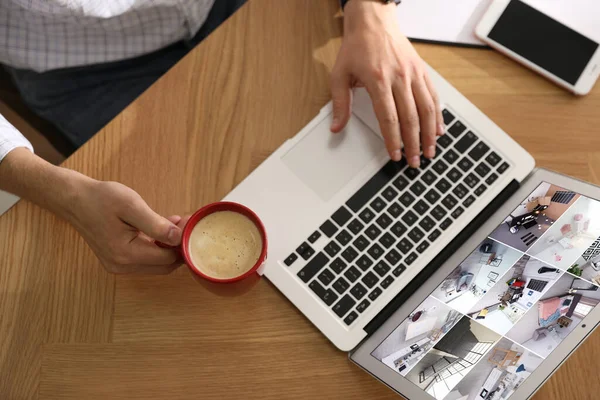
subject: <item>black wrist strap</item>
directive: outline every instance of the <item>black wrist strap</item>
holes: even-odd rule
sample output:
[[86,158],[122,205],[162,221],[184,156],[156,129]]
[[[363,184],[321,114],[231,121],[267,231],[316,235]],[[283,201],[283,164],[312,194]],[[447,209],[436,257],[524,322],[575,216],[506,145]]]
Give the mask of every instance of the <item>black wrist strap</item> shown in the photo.
[[[396,5],[400,4],[402,0],[381,0],[382,2],[386,4],[394,2]],[[348,2],[349,0],[340,0],[341,5],[342,9],[343,9]]]

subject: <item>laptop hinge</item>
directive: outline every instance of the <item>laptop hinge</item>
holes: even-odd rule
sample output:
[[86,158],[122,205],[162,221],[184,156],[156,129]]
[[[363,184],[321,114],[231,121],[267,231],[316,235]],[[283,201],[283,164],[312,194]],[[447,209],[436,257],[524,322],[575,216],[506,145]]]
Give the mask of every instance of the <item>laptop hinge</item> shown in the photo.
[[378,329],[399,307],[423,285],[429,277],[433,275],[444,263],[447,259],[459,249],[475,232],[483,223],[487,220],[519,189],[520,185],[518,181],[512,180],[498,195],[495,199],[488,204],[450,243],[382,310],[363,328],[370,335]]

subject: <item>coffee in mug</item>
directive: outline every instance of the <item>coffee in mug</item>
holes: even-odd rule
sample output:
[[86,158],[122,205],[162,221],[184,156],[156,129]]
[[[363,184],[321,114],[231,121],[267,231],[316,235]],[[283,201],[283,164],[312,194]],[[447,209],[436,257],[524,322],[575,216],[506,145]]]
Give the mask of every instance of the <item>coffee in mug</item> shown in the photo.
[[241,276],[253,268],[259,259],[263,248],[262,236],[256,224],[249,218],[241,213],[226,210],[214,212],[200,219],[194,227],[190,234],[188,246],[190,258],[194,266],[202,273],[212,278],[221,280],[230,279]]

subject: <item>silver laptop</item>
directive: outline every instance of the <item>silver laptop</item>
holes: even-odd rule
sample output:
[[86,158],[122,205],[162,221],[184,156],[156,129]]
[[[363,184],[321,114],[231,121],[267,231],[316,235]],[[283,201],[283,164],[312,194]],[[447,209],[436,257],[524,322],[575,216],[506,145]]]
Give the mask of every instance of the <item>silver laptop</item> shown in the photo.
[[11,207],[17,203],[19,199],[15,196],[6,192],[4,192],[0,190],[0,216],[1,216],[8,211]]
[[351,360],[407,399],[528,399],[600,322],[600,220],[600,188],[545,170],[535,170],[532,157],[433,70],[429,70],[443,102],[446,134],[438,139],[436,157],[416,170],[389,160],[369,98],[364,90],[356,90],[352,119],[342,135],[330,134],[331,103],[294,137],[287,141],[225,198],[252,207],[265,223],[270,243],[269,257],[263,274],[339,349],[350,352]]

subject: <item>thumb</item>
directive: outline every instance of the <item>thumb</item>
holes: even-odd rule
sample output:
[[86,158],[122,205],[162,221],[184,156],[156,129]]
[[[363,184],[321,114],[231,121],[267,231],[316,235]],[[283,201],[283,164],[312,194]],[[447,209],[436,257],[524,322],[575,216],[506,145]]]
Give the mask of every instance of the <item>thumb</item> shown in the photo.
[[344,73],[334,71],[331,80],[331,87],[333,107],[333,121],[330,128],[332,132],[337,133],[344,129],[349,120],[351,111],[351,98],[352,94],[351,89],[350,76]]
[[168,219],[163,217],[156,213],[149,207],[145,201],[140,198],[132,203],[128,209],[127,215],[122,215],[123,220],[156,241],[162,242],[169,245],[176,246],[181,244],[182,230]]

